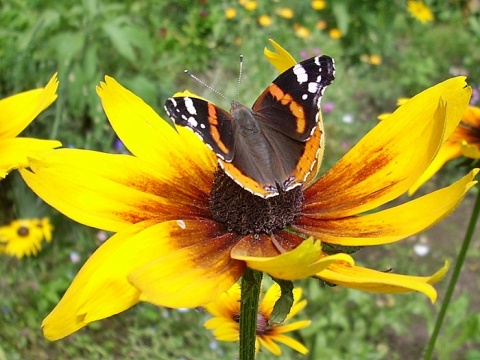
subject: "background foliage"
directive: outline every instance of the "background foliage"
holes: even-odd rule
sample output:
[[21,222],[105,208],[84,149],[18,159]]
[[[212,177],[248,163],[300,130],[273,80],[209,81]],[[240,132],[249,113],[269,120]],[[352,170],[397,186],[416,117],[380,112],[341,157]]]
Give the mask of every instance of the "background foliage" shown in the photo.
[[[173,93],[187,88],[228,108],[228,103],[182,74],[185,67],[231,98],[250,105],[277,74],[263,57],[263,49],[271,37],[291,52],[297,60],[323,53],[336,58],[337,78],[325,95],[324,101],[327,147],[323,169],[327,169],[376,123],[377,114],[393,111],[398,97],[408,97],[452,75],[465,74],[477,92],[480,81],[480,18],[478,1],[426,1],[435,16],[433,21],[422,23],[407,12],[407,1],[360,1],[356,0],[300,1],[288,8],[280,1],[215,1],[93,0],[52,2],[44,0],[2,2],[0,13],[0,97],[44,85],[54,72],[59,71],[60,86],[58,100],[26,129],[24,136],[59,139],[66,146],[114,152],[125,152],[105,118],[94,88],[108,74],[141,97],[164,117],[163,102]],[[70,221],[36,199],[14,173],[0,183],[0,225],[17,218],[50,216],[55,226],[54,239],[36,258],[15,259],[0,255],[0,359],[111,359],[126,358],[149,359],[234,359],[236,354],[235,344],[219,343],[201,326],[208,316],[200,309],[185,311],[172,310],[141,304],[122,314],[92,325],[60,342],[50,343],[41,336],[40,322],[57,302],[82,264],[108,235]],[[325,288],[312,280],[295,284],[303,286],[309,305],[302,316],[313,319],[312,326],[295,335],[312,350],[306,358],[285,347],[283,358],[376,359],[419,358],[438,310],[421,295],[380,296],[337,288]],[[430,275],[446,260],[454,258],[462,237],[470,203],[468,198],[455,215],[446,222],[419,236],[365,253],[359,252],[359,260],[382,269],[394,268],[396,272]],[[480,256],[480,245],[477,241],[472,248],[457,296],[437,347],[439,359],[461,358],[480,359],[480,314],[478,267]],[[458,170],[450,165],[437,176],[437,181],[425,185],[430,189],[459,177]],[[238,55],[245,55],[243,79],[237,96]],[[431,251],[422,258],[413,251],[416,244],[426,244]],[[258,359],[274,358],[263,352]],[[441,295],[444,283],[438,286]]]

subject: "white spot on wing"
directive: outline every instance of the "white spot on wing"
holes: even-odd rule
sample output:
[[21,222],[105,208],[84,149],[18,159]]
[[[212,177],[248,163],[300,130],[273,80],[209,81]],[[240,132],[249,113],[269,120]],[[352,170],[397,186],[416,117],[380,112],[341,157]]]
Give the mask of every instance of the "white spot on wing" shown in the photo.
[[294,73],[297,77],[297,82],[300,84],[304,83],[308,81],[308,76],[305,70],[302,65],[298,64],[293,67],[293,71]]
[[192,115],[197,115],[196,109],[191,98],[187,97],[184,98],[186,108],[188,112]]
[[189,117],[187,121],[188,125],[194,128],[195,128],[199,125],[198,124],[197,120],[193,117]]
[[310,82],[308,85],[308,92],[313,93],[311,94],[315,94],[317,91],[319,87],[319,85],[315,82]]
[[307,100],[308,98],[308,94],[303,94],[302,96],[302,100]]

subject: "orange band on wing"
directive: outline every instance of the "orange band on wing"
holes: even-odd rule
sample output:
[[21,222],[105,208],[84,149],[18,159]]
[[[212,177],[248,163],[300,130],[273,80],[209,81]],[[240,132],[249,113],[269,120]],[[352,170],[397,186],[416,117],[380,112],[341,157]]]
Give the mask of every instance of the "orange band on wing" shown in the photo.
[[305,116],[304,108],[300,104],[293,100],[290,94],[288,94],[281,90],[276,84],[272,83],[269,88],[269,91],[272,96],[283,105],[289,105],[289,109],[292,114],[296,117],[296,131],[298,134],[302,134],[305,132],[307,124]]
[[209,131],[213,139],[220,150],[225,154],[229,154],[230,150],[224,143],[221,139],[220,134],[218,128],[218,123],[217,112],[215,106],[212,104],[208,103],[208,115]]

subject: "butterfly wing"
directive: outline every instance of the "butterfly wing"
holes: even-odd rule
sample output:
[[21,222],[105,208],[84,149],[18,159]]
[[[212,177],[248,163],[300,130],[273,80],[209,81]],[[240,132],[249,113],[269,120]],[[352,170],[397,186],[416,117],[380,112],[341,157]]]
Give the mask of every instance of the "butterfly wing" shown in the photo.
[[232,126],[233,117],[229,113],[215,105],[202,99],[191,97],[173,97],[168,99],[165,104],[165,109],[169,117],[178,125],[187,127],[197,134],[208,147],[215,152],[220,159],[230,162],[233,158],[234,140]]
[[318,119],[321,98],[326,88],[334,80],[335,68],[333,59],[325,55],[315,57],[302,61],[278,76],[259,97],[252,107],[265,129],[272,128],[286,135],[291,138],[302,142],[307,140],[311,137]]

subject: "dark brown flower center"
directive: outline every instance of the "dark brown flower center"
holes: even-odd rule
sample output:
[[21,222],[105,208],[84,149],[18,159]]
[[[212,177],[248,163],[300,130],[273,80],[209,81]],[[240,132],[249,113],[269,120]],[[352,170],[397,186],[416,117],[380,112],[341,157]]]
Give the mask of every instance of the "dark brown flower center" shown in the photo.
[[269,234],[275,230],[284,229],[289,226],[300,213],[304,198],[302,190],[300,186],[286,192],[282,192],[276,196],[265,199],[252,194],[241,187],[220,169],[217,169],[214,176],[214,180],[210,196],[210,209],[214,220],[225,225],[228,231],[237,233],[241,235],[266,233]]
[[29,229],[27,227],[21,226],[23,227],[20,227],[17,231],[18,236],[23,237],[27,237],[29,234]]

